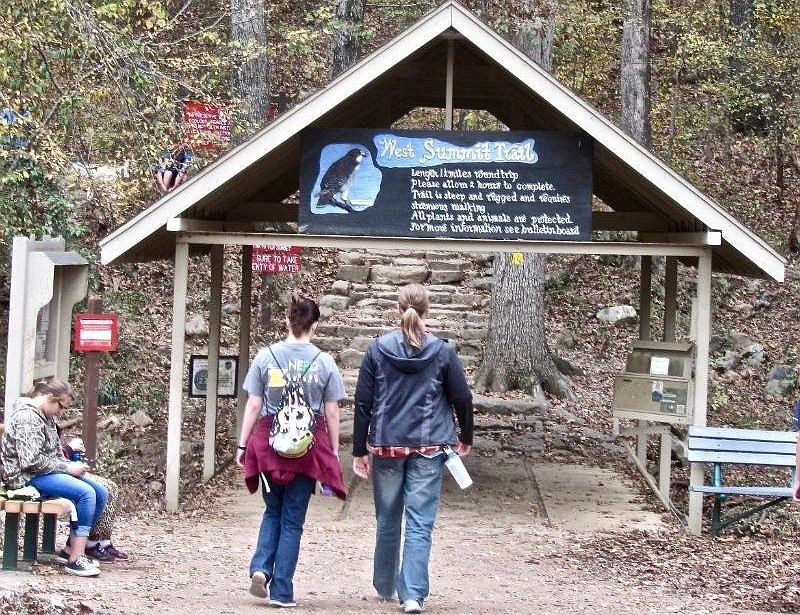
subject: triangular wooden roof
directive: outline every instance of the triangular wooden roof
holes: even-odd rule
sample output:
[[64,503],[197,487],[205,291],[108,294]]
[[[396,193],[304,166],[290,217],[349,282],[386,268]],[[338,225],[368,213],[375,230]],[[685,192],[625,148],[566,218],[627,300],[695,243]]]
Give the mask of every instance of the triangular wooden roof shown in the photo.
[[594,227],[666,234],[717,231],[722,242],[712,247],[714,271],[783,280],[786,261],[774,249],[591,106],[497,34],[456,1],[448,0],[395,38],[196,175],[178,189],[171,192],[100,242],[102,263],[168,258],[174,253],[175,233],[167,230],[167,221],[175,217],[231,223],[294,220],[297,212],[280,203],[299,189],[300,131],[308,127],[341,128],[386,128],[415,107],[445,107],[448,44],[454,44],[453,108],[487,110],[513,130],[581,131],[594,138],[594,193],[615,211],[611,214],[595,214]]

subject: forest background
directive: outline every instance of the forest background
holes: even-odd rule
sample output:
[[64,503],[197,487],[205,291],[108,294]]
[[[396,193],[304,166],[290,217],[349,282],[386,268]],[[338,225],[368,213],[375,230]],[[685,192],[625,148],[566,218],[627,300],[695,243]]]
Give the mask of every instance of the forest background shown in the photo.
[[[336,72],[335,40],[356,37],[362,57],[391,39],[438,3],[422,0],[413,2],[190,0],[182,2],[143,0],[98,1],[31,0],[0,5],[0,109],[6,110],[0,122],[0,271],[0,336],[5,340],[11,239],[16,235],[61,235],[90,262],[90,293],[102,296],[105,308],[118,313],[128,329],[117,353],[104,359],[100,401],[117,429],[101,442],[99,467],[115,477],[135,477],[131,507],[162,493],[169,356],[168,338],[172,296],[170,262],[99,267],[98,241],[162,196],[151,174],[160,152],[182,139],[181,102],[191,100],[228,106],[234,119],[232,143],[240,142],[260,126],[270,103],[279,114],[325,85]],[[714,336],[723,341],[736,331],[761,345],[763,362],[742,364],[711,380],[709,423],[788,429],[799,371],[796,251],[799,243],[800,170],[800,5],[794,0],[653,0],[650,5],[650,147],[655,153],[789,259],[784,285],[715,275]],[[511,40],[522,22],[540,24],[542,11],[554,18],[552,70],[556,77],[614,121],[620,121],[622,32],[635,0],[496,1],[472,0],[463,3]],[[622,302],[631,292],[609,268],[632,267],[622,259],[599,262],[604,269],[576,269],[558,290],[560,301],[566,296],[595,305]],[[256,57],[265,59],[264,108],[251,115],[236,83],[237,69]],[[259,46],[231,16],[263,11],[267,45]],[[586,352],[607,353],[622,333],[611,329],[586,334]],[[457,110],[457,128],[484,129],[491,120],[472,110]],[[155,422],[148,443],[126,421],[139,411]],[[199,445],[183,479],[188,492],[199,486]],[[336,267],[331,255],[320,249],[308,257],[328,276]],[[193,173],[222,155],[222,151],[195,150]],[[782,367],[787,385],[778,391],[765,389],[771,372]],[[725,342],[711,350],[715,369],[724,359]],[[80,384],[83,358],[73,355],[71,370]],[[295,281],[322,295],[308,275]],[[356,8],[364,15],[357,22],[341,17]],[[548,305],[548,318],[559,319],[559,308]],[[797,533],[795,519],[778,531]],[[5,370],[5,354],[0,352],[0,384]],[[754,525],[745,530],[756,534],[764,530]],[[436,121],[438,110],[422,117]],[[272,335],[266,327],[255,336]]]

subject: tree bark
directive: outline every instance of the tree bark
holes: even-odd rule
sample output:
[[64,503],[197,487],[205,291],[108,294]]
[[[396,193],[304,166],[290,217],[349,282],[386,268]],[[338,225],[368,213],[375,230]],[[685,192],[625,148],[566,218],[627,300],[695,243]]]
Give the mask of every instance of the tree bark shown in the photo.
[[[267,27],[263,0],[231,0],[231,41],[232,49],[230,83],[231,113],[231,139],[233,147],[245,141],[268,122],[269,102],[269,74],[267,58]],[[266,331],[271,325],[272,307],[275,282],[273,275],[263,275],[259,292],[259,309],[260,321]]]
[[621,127],[641,144],[649,148],[651,144],[650,115],[650,47],[651,13],[650,0],[625,0],[626,12],[623,28],[622,43],[621,80]]
[[[496,253],[494,260],[494,285],[489,307],[489,325],[484,355],[475,377],[475,385],[480,390],[506,391],[513,389],[522,389],[536,399],[545,400],[544,391],[560,397],[574,398],[568,381],[559,370],[547,344],[546,335],[544,299],[545,255]],[[551,70],[557,3],[553,0],[543,0],[539,2],[525,2],[519,25],[512,38],[520,49],[547,70]]]
[[544,271],[545,259],[540,255],[499,253],[494,256],[495,278],[489,310],[489,324],[484,355],[475,378],[476,387],[480,390],[506,391],[513,389],[524,390],[536,399],[543,399],[545,391],[560,397],[572,398],[573,394],[567,380],[559,371],[546,343],[546,330],[544,314]]
[[363,21],[364,5],[363,0],[339,0],[336,12],[336,27],[331,45],[332,57],[331,78],[335,77],[354,64],[361,54],[361,43],[359,35],[359,30]]
[[231,139],[234,146],[243,142],[267,123],[269,96],[269,76],[267,58],[266,20],[263,0],[231,0],[231,37],[232,49],[230,86],[232,107],[231,112]]

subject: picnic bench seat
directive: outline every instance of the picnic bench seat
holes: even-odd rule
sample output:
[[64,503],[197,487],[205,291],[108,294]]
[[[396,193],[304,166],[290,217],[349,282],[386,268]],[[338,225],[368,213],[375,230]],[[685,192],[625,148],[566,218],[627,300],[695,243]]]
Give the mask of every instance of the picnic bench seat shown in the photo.
[[[5,521],[2,570],[17,570],[19,562],[18,553],[18,541],[20,521],[20,514],[25,514],[22,562],[35,563],[39,554],[55,555],[56,524],[57,516],[70,513],[73,509],[72,501],[61,498],[40,501],[6,500],[0,501],[0,510],[5,511]],[[41,550],[39,548],[39,530],[41,524],[42,530]]]
[[[795,468],[797,434],[792,431],[776,431],[743,429],[723,427],[706,427],[690,426],[688,432],[687,455],[688,461],[693,464],[712,464],[712,485],[691,485],[692,491],[713,494],[714,500],[712,515],[711,534],[716,537],[720,530],[758,512],[781,503],[792,497],[792,478],[787,485],[772,486],[764,485],[726,485],[723,478],[723,466],[727,464],[784,467]],[[731,495],[765,498],[766,502],[749,508],[738,514],[722,518],[722,502]]]

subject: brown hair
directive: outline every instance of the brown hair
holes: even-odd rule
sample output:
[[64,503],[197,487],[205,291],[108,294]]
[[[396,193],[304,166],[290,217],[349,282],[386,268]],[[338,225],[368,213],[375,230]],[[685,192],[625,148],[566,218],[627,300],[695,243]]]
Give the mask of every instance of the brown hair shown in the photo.
[[310,299],[301,295],[296,291],[292,293],[287,305],[287,316],[292,334],[296,337],[298,337],[308,332],[314,323],[318,321],[320,317],[320,311],[317,303]]
[[69,398],[71,404],[75,402],[75,395],[70,385],[62,380],[55,378],[49,378],[36,381],[33,386],[24,396],[32,398],[41,395],[49,395],[58,399]]
[[421,319],[427,315],[429,308],[429,297],[427,289],[420,284],[414,283],[405,286],[399,291],[398,302],[401,314],[401,327],[406,343],[416,349],[421,349],[423,341],[424,326]]

